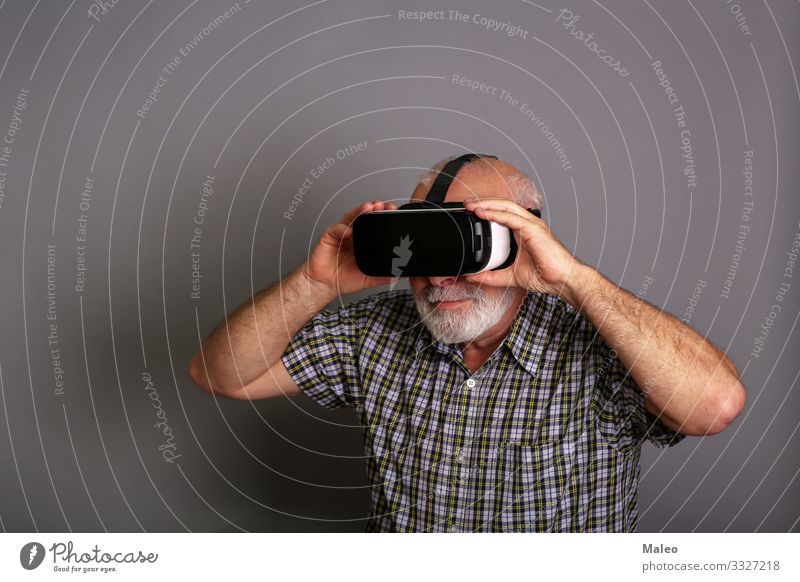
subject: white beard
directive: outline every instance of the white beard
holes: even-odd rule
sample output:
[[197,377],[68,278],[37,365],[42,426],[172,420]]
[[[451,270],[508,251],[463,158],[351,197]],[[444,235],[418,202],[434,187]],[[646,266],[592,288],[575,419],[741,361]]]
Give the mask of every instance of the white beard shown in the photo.
[[[414,295],[415,301],[423,322],[435,339],[444,343],[453,344],[473,341],[500,321],[514,302],[515,288],[506,288],[500,296],[489,295],[479,287],[470,285],[441,287],[431,286]],[[435,301],[473,299],[468,307],[455,309],[437,309]]]

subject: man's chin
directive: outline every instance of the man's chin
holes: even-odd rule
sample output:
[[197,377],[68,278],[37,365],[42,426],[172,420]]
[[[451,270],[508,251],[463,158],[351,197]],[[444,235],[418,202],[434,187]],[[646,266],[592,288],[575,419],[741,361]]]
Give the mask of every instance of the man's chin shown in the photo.
[[433,337],[443,343],[452,344],[470,342],[480,335],[475,333],[474,326],[472,331],[468,333],[465,329],[467,322],[467,316],[459,314],[456,318],[456,309],[451,309],[433,312],[424,322]]
[[427,326],[433,338],[442,343],[449,344],[459,344],[473,342],[477,337],[473,335],[466,336],[459,333],[455,333],[451,330],[445,331],[437,329],[432,326]]

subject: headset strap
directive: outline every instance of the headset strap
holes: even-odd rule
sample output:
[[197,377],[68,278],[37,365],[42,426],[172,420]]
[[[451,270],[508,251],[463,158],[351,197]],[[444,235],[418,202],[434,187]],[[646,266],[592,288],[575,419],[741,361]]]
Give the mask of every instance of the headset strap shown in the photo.
[[[444,208],[453,207],[463,207],[463,203],[445,203],[444,201],[446,194],[456,175],[463,166],[472,161],[482,158],[488,158],[499,159],[495,155],[468,153],[449,161],[442,169],[437,176],[426,197],[425,202]],[[540,218],[542,212],[538,209],[527,208],[531,213]]]
[[472,153],[467,153],[447,163],[442,169],[437,176],[426,197],[426,201],[433,204],[440,205],[443,203],[447,192],[454,178],[460,169],[466,164],[474,160],[485,157],[497,159],[495,155],[484,155]]

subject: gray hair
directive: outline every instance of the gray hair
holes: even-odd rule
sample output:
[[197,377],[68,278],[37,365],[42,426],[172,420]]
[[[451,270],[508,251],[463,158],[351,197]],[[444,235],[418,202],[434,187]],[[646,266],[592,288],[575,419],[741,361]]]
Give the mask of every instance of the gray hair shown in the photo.
[[[541,208],[542,204],[542,195],[537,185],[527,174],[517,171],[518,172],[510,175],[504,175],[503,177],[514,201],[525,208]],[[418,179],[417,186],[422,185],[430,189],[437,176],[447,163],[459,156],[454,156],[441,161],[421,175]],[[474,160],[464,165],[468,166],[480,160]]]

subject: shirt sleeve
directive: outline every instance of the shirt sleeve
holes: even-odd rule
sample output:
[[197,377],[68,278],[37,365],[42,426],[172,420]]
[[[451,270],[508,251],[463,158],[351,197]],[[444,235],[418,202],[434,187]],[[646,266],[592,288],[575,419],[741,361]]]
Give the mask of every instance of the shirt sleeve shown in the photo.
[[622,450],[629,450],[636,447],[646,439],[658,447],[670,447],[680,442],[686,435],[673,430],[645,407],[645,393],[641,390],[616,353],[597,333],[590,349],[590,372],[596,375],[596,381],[592,404],[598,429],[607,442]]
[[369,318],[375,307],[375,302],[372,296],[333,311],[322,311],[306,323],[290,341],[281,357],[290,376],[304,393],[326,408],[334,409],[344,406],[353,407],[360,405],[362,397],[358,357],[359,337],[367,327]]

